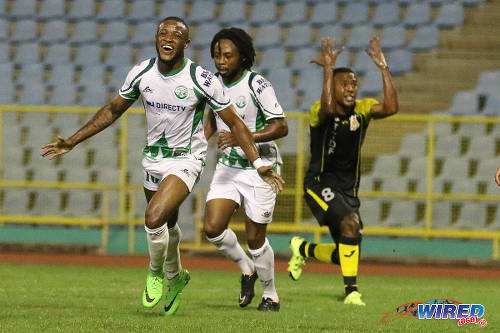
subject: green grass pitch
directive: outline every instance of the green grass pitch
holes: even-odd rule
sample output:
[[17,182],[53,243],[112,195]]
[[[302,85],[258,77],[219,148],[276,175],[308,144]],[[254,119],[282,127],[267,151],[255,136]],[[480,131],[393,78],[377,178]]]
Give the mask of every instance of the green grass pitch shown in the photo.
[[[367,307],[346,306],[342,302],[342,281],[340,275],[320,274],[304,274],[299,281],[293,282],[285,273],[278,273],[276,277],[282,310],[278,313],[261,313],[256,310],[262,290],[258,282],[254,301],[245,309],[239,308],[237,301],[239,290],[239,273],[233,272],[191,270],[192,279],[183,293],[180,308],[175,316],[167,317],[161,315],[163,303],[151,310],[142,307],[141,294],[146,275],[146,268],[100,267],[77,267],[69,266],[0,264],[0,332],[220,332],[477,332],[500,332],[500,286],[499,281],[432,278],[417,278],[386,276],[360,276],[359,283]],[[485,306],[486,327],[470,324],[457,328],[457,320],[419,320],[414,318],[404,317],[390,323],[381,323],[382,313],[391,312],[398,306],[411,301],[424,301],[437,298],[449,298],[464,303],[479,303]]]

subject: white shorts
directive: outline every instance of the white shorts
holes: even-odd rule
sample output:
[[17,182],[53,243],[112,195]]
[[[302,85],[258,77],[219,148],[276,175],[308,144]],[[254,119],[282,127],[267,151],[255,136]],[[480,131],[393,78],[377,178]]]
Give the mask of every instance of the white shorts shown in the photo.
[[157,160],[152,160],[146,157],[143,157],[142,164],[144,171],[144,187],[149,190],[153,191],[157,191],[161,182],[169,175],[174,175],[180,178],[186,185],[190,193],[199,179],[203,170],[203,163],[201,160],[191,159],[185,159],[165,158]]
[[270,185],[265,182],[258,174],[256,170],[252,169],[247,170],[234,168],[218,163],[207,196],[206,202],[215,199],[227,199],[235,201],[241,207],[242,201],[247,216],[253,221],[257,223],[266,224],[271,222],[276,200],[276,193],[274,193]]

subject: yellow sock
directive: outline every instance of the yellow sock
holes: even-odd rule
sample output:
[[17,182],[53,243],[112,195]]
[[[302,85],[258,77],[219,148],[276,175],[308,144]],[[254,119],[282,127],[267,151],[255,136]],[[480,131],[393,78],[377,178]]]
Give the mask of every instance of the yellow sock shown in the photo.
[[343,277],[353,277],[357,276],[358,265],[359,259],[359,244],[353,245],[346,244],[342,243],[339,243],[339,256],[342,273]]
[[317,260],[328,263],[332,263],[332,254],[335,250],[336,248],[336,244],[332,243],[333,244],[317,244],[317,245],[314,249],[314,256]]

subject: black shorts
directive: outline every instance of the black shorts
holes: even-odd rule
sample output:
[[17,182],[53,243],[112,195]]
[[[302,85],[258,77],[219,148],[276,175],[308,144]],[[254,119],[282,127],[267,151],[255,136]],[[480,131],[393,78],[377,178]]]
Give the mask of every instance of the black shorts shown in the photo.
[[336,189],[329,183],[306,179],[304,183],[304,196],[305,200],[319,224],[329,226],[331,230],[336,228],[336,232],[340,233],[340,222],[348,215],[354,212],[359,215],[359,211],[360,203],[358,197],[351,196],[343,191]]

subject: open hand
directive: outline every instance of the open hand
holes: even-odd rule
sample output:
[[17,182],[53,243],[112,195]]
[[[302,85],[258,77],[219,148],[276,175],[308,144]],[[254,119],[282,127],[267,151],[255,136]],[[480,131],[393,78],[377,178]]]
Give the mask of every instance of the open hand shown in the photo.
[[376,37],[374,37],[369,41],[370,47],[365,50],[366,53],[370,56],[377,67],[381,69],[384,69],[388,67],[385,57],[381,49],[379,39]]
[[313,59],[310,60],[310,63],[314,63],[322,67],[334,67],[337,58],[339,54],[343,52],[344,48],[343,47],[335,51],[335,45],[336,41],[335,38],[327,37],[321,39],[321,50],[319,58]]
[[40,148],[44,150],[40,153],[42,157],[47,157],[51,160],[58,156],[66,153],[72,150],[74,146],[69,140],[69,139],[61,137],[62,136],[57,136],[57,141],[55,142],[49,143],[42,146]]
[[233,134],[230,132],[224,130],[220,130],[219,132],[218,130],[219,137],[218,135],[218,140],[217,145],[218,143],[218,148],[223,150],[228,147],[231,147],[238,146],[238,144]]
[[277,193],[283,190],[283,185],[285,182],[281,176],[277,174],[273,171],[273,167],[274,166],[271,165],[267,166],[262,166],[258,169],[257,170],[259,174],[259,175],[264,181],[270,185],[273,191],[273,192]]

